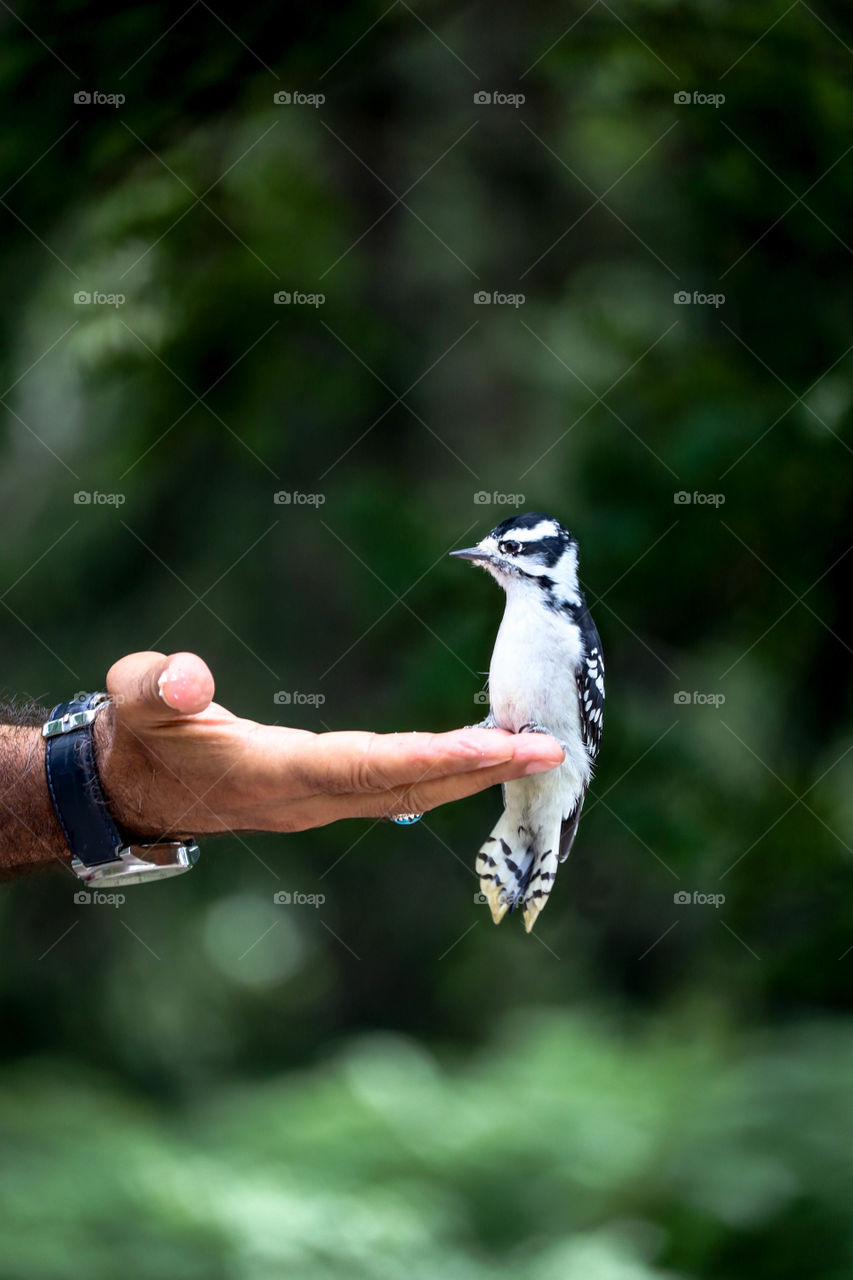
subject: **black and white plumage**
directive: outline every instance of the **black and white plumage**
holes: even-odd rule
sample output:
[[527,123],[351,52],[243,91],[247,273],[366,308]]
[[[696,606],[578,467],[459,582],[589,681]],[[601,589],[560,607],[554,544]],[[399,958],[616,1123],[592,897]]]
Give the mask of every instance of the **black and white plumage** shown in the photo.
[[490,713],[482,725],[518,732],[547,732],[564,746],[565,760],[556,768],[505,783],[503,789],[505,809],[498,823],[477,855],[476,868],[496,925],[510,911],[521,905],[526,930],[530,932],[550,893],[559,863],[569,856],[603,732],[604,664],[601,642],[578,583],[578,545],[572,534],[553,518],[541,513],[527,513],[504,520],[474,547],[450,553],[482,565],[507,593],[505,611],[494,647],[489,674]]

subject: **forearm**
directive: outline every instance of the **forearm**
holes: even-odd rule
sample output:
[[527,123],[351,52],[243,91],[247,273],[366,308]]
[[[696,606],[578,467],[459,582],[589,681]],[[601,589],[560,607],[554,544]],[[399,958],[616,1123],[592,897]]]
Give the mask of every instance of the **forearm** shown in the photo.
[[0,843],[0,880],[7,880],[36,871],[61,866],[70,870],[71,855],[58,823],[50,798],[45,775],[44,742],[39,728],[48,715],[46,709],[30,704],[23,707],[0,707]]

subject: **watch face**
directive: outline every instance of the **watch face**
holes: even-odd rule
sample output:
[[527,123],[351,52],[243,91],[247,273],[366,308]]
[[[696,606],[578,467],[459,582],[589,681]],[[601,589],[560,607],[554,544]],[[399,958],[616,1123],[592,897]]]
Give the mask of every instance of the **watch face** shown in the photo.
[[115,883],[123,886],[145,883],[178,875],[190,869],[198,860],[201,852],[195,843],[163,842],[158,844],[130,846],[118,851],[118,857],[115,861],[92,866],[88,866],[75,857],[72,861],[72,868],[77,876],[86,883]]

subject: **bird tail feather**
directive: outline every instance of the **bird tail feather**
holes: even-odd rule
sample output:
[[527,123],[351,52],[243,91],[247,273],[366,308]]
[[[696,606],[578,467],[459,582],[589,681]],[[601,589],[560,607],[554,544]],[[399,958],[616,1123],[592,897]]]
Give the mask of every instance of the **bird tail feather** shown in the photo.
[[558,821],[549,841],[543,841],[544,832],[533,832],[523,825],[516,825],[516,819],[505,809],[497,824],[477,855],[476,864],[482,892],[489,904],[494,923],[499,924],[506,913],[521,907],[526,931],[531,931],[549,896],[557,870],[560,839],[560,825]]

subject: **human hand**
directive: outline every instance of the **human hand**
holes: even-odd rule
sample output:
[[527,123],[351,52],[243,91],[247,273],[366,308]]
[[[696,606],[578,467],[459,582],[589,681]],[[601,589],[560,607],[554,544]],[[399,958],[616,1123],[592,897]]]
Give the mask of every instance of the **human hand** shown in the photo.
[[429,810],[503,782],[560,765],[564,751],[551,737],[538,734],[516,735],[503,730],[471,728],[442,733],[379,734],[357,731],[320,733],[266,725],[237,717],[213,701],[214,679],[203,659],[190,653],[139,652],[118,660],[107,674],[107,689],[115,701],[95,721],[95,742],[100,776],[115,818],[135,836],[172,836],[246,830],[298,831],[353,817],[376,818]]

